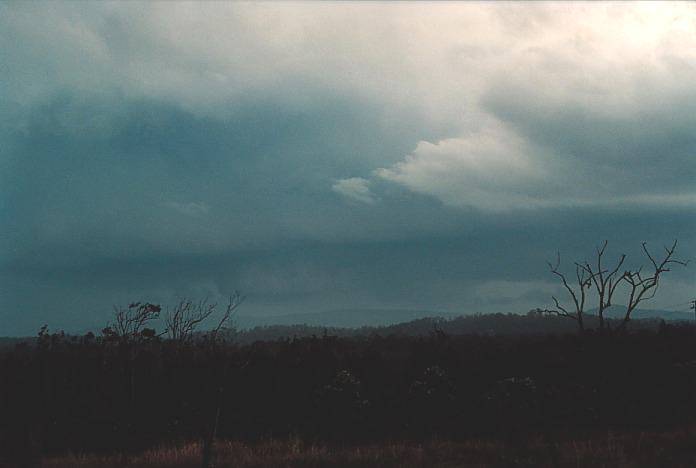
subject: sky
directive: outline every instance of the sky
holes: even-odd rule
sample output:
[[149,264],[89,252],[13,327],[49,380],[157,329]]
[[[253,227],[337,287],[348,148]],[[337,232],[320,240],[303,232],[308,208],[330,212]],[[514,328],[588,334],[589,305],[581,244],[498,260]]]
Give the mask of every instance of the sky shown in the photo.
[[[455,313],[517,312],[553,306],[551,295],[562,293],[546,262],[561,254],[562,266],[572,273],[572,262],[593,259],[595,246],[608,239],[608,261],[626,252],[630,266],[642,264],[641,241],[657,252],[677,238],[680,259],[696,259],[696,7],[693,3],[573,2],[392,3],[60,2],[0,2],[0,335],[34,334],[42,324],[67,331],[102,328],[116,306],[139,300],[170,304],[183,297],[220,299],[238,290],[247,297],[239,314],[271,315],[355,308],[393,308]],[[696,295],[696,269],[692,265],[667,273],[651,306],[683,310]]]

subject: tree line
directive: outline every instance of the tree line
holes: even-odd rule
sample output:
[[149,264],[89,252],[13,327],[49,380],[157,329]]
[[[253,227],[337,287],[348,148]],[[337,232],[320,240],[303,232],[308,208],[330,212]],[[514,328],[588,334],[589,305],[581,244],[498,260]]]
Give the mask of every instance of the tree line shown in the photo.
[[436,329],[427,336],[380,335],[341,337],[327,335],[259,342],[241,346],[209,335],[183,342],[145,333],[124,341],[105,336],[69,336],[44,330],[36,344],[19,345],[0,354],[0,445],[12,453],[0,454],[0,460],[8,466],[39,466],[24,463],[30,455],[91,452],[127,454],[164,443],[202,440],[201,460],[209,463],[216,438],[262,441],[270,438],[299,437],[303,440],[348,443],[385,443],[391,440],[498,438],[520,441],[531,435],[551,439],[589,435],[599,436],[609,430],[648,431],[688,426],[696,415],[696,352],[693,327],[665,324],[657,331],[640,331],[612,336],[603,334],[523,336],[451,335]]

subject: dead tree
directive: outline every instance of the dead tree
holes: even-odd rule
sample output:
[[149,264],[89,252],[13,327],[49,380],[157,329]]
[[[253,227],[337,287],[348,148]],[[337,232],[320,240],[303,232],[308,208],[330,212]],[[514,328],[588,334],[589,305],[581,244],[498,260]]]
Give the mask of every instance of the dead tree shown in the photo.
[[211,337],[214,343],[219,339],[221,332],[226,329],[228,325],[233,319],[237,309],[246,298],[236,291],[230,296],[229,296],[225,311],[215,327],[211,332]]
[[182,343],[190,340],[197,326],[213,314],[217,306],[215,303],[208,303],[208,299],[204,299],[197,302],[186,299],[182,299],[171,309],[167,308],[167,312],[165,318],[166,332],[169,339]]
[[145,325],[154,320],[158,319],[162,308],[158,304],[136,302],[130,304],[125,308],[118,306],[114,306],[114,321],[107,324],[107,327],[103,329],[103,334],[108,337],[115,337],[126,340],[139,336],[146,330]]
[[569,310],[562,306],[556,297],[552,296],[556,309],[549,312],[559,316],[570,318],[576,321],[578,325],[578,329],[581,334],[584,330],[584,310],[586,298],[586,291],[591,285],[591,281],[583,267],[577,264],[575,270],[575,279],[577,286],[571,286],[568,281],[564,273],[559,270],[561,261],[560,257],[560,253],[557,253],[557,259],[555,265],[548,262],[549,270],[560,279],[562,283],[573,303],[574,310]]
[[[577,321],[580,331],[584,331],[584,324],[583,320],[586,297],[586,289],[594,288],[597,296],[599,327],[601,331],[618,331],[625,330],[632,314],[639,304],[654,297],[657,291],[661,277],[666,272],[671,271],[672,265],[679,265],[686,266],[688,262],[674,259],[677,243],[676,239],[670,247],[665,247],[664,256],[658,259],[649,251],[645,242],[642,243],[642,248],[650,263],[650,273],[646,275],[641,267],[636,270],[629,270],[619,273],[626,257],[623,253],[616,262],[615,266],[608,268],[603,264],[607,241],[603,243],[601,247],[596,247],[596,261],[592,264],[587,261],[581,263],[575,262],[577,287],[571,286],[563,273],[559,272],[560,262],[560,254],[555,266],[549,263],[550,271],[560,278],[564,287],[568,292],[575,307],[575,311],[570,311],[562,306],[555,296],[551,296],[558,310],[552,312],[559,316],[568,317]],[[605,312],[613,303],[614,297],[621,283],[625,283],[628,294],[626,305],[626,310],[619,324],[613,327],[605,317]]]
[[[199,325],[212,316],[217,311],[217,303],[210,303],[207,298],[196,302],[186,299],[181,299],[172,309],[168,309],[165,317],[166,333],[169,339],[182,343],[190,341],[193,337]],[[210,333],[210,338],[217,339],[220,333],[229,321],[232,319],[237,308],[245,298],[236,292],[229,297],[228,303],[222,316]]]
[[587,260],[583,263],[576,263],[589,277],[596,291],[598,300],[598,308],[597,312],[599,321],[599,329],[604,331],[606,322],[605,323],[604,313],[612,304],[612,299],[617,288],[624,276],[618,273],[625,260],[626,255],[622,253],[614,268],[610,270],[603,265],[603,258],[608,242],[606,239],[601,247],[596,247],[596,263],[592,266]]
[[677,260],[673,258],[677,245],[676,239],[670,247],[664,246],[664,256],[659,260],[648,250],[646,241],[642,243],[642,248],[644,253],[650,262],[650,272],[648,277],[643,272],[643,266],[634,271],[625,271],[622,278],[628,285],[629,289],[629,295],[624,316],[621,322],[617,327],[617,330],[624,330],[631,319],[631,315],[640,303],[652,299],[657,292],[662,274],[671,271],[671,266],[676,265],[687,266],[688,261]]
[[133,411],[135,407],[137,384],[136,363],[140,347],[143,343],[142,339],[155,337],[155,330],[146,328],[148,323],[159,318],[161,310],[159,305],[146,302],[135,302],[130,304],[125,308],[118,306],[114,306],[114,320],[108,324],[102,331],[106,339],[116,342],[119,348],[126,358],[123,371],[129,381],[128,396],[128,406],[129,410],[124,416],[130,424],[134,417]]
[[211,468],[213,459],[215,439],[216,439],[220,416],[231,362],[229,358],[224,352],[224,346],[221,350],[219,339],[220,333],[234,316],[238,307],[243,301],[245,297],[236,292],[230,296],[224,313],[218,322],[217,326],[213,329],[210,335],[211,340],[210,343],[214,355],[221,356],[222,366],[221,375],[214,406],[211,416],[211,420],[202,440],[202,468]]

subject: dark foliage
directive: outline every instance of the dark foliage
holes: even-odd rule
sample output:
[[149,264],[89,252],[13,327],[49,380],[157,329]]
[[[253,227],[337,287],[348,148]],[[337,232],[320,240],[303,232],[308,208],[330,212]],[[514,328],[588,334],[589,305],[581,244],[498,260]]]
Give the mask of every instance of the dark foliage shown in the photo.
[[25,457],[27,453],[51,455],[72,452],[126,452],[165,443],[199,440],[208,433],[222,394],[217,437],[253,441],[273,437],[299,437],[308,441],[378,443],[390,440],[421,440],[435,436],[457,439],[483,436],[517,442],[530,435],[555,440],[604,434],[608,431],[670,430],[692,424],[696,415],[696,339],[693,327],[664,324],[658,331],[636,330],[622,335],[574,334],[513,336],[455,335],[436,328],[427,336],[382,335],[339,337],[328,334],[238,345],[203,338],[186,342],[165,340],[149,332],[128,340],[93,336],[71,337],[42,330],[38,340],[0,351],[0,431],[5,460]]

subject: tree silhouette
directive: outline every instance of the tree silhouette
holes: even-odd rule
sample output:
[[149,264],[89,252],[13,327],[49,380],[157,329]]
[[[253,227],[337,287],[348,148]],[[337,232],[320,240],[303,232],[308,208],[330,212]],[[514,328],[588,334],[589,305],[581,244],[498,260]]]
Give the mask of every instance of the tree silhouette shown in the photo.
[[559,253],[557,253],[557,260],[555,264],[547,263],[550,269],[551,273],[559,277],[565,289],[572,300],[574,306],[574,310],[569,310],[562,306],[556,297],[552,296],[556,309],[548,312],[554,313],[559,316],[566,317],[575,320],[578,326],[578,330],[581,334],[584,330],[584,311],[586,300],[586,291],[590,286],[590,280],[585,269],[577,264],[575,269],[576,281],[577,286],[571,286],[568,281],[565,274],[560,271],[561,258]]
[[629,295],[626,312],[618,328],[624,330],[631,318],[632,313],[640,303],[653,298],[657,292],[661,276],[665,273],[671,271],[671,265],[678,265],[686,267],[688,265],[688,261],[677,260],[673,258],[677,245],[676,239],[670,247],[664,246],[665,253],[661,259],[657,259],[649,251],[645,242],[642,243],[642,248],[644,253],[650,261],[651,272],[649,276],[645,276],[642,271],[643,267],[633,271],[626,271],[622,277],[629,286]]
[[[584,319],[587,296],[586,289],[594,288],[598,305],[597,310],[600,331],[625,331],[632,314],[639,304],[655,297],[663,273],[670,272],[673,265],[687,266],[688,262],[673,258],[678,244],[676,239],[671,246],[664,246],[664,255],[658,258],[649,251],[646,241],[642,243],[642,249],[650,263],[648,275],[643,272],[644,266],[619,273],[626,259],[626,254],[621,254],[613,267],[605,267],[604,256],[608,243],[605,239],[603,244],[596,248],[596,262],[575,262],[576,286],[570,286],[565,274],[560,271],[560,253],[555,264],[548,263],[551,272],[559,278],[573,302],[574,310],[569,310],[560,304],[559,300],[553,295],[552,299],[557,309],[551,312],[559,316],[570,318],[578,322],[579,331],[583,332],[585,328]],[[605,317],[606,310],[612,305],[615,294],[621,284],[627,285],[628,296],[626,300],[626,310],[618,325],[612,327]]]

